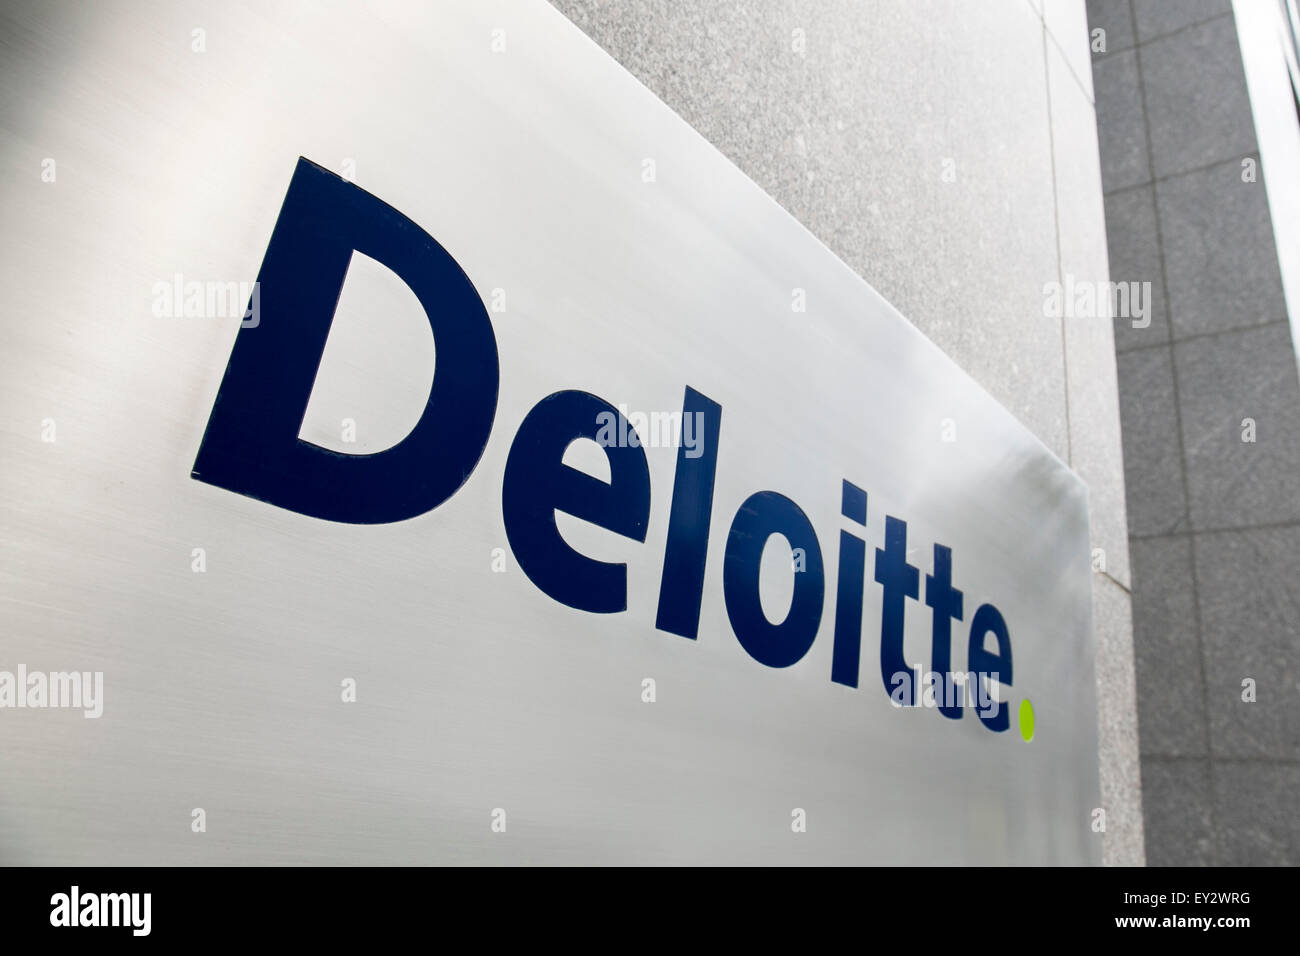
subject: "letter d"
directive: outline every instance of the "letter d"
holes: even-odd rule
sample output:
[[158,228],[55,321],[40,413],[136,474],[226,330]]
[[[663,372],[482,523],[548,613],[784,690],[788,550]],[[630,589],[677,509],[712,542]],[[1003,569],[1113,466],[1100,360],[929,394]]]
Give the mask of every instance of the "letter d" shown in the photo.
[[[195,479],[311,517],[356,524],[376,524],[411,519],[440,505],[462,485],[478,462],[492,428],[499,381],[497,348],[490,320],[478,294],[455,260],[426,232],[391,206],[317,165],[300,157],[257,277],[261,322],[239,330],[192,472]],[[387,266],[411,288],[427,314],[435,339],[436,367],[428,402],[417,424],[400,443],[373,455],[349,455],[322,448],[298,437],[354,249]]]

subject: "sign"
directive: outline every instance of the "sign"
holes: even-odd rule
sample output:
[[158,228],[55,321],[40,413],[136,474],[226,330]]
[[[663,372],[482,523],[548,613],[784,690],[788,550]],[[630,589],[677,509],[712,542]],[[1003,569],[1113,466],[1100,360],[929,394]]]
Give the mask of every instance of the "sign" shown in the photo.
[[[30,242],[5,241],[9,289],[27,286],[43,252],[76,277],[70,295],[8,314],[19,345],[3,358],[15,424],[6,430],[6,658],[72,699],[69,671],[94,692],[66,713],[11,678],[7,733],[21,755],[0,826],[21,826],[30,862],[1085,863],[1101,858],[1086,489],[1037,439],[744,175],[546,4],[476,4],[300,18],[270,10],[266,24],[207,10],[203,52],[184,46],[140,65],[141,32],[125,18],[91,60],[62,45],[45,66],[70,82],[47,106],[46,133],[68,156],[52,197],[15,195]],[[104,105],[70,92],[101,75],[133,95]],[[162,123],[177,111],[212,138],[164,136]],[[57,784],[68,797],[52,808],[42,788]]]

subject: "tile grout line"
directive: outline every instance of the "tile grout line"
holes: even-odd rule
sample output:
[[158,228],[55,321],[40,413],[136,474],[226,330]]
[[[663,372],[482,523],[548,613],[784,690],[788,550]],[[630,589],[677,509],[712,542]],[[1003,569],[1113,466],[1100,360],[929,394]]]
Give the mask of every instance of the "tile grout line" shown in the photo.
[[1090,93],[1070,62],[1069,56],[1051,30],[1046,28],[1046,20],[1040,17],[1053,46],[1057,49],[1066,68],[1088,102],[1095,108],[1095,90]]
[[1146,187],[1152,187],[1187,176],[1211,170],[1219,166],[1237,163],[1246,158],[1261,159],[1257,149],[1210,162],[1199,166],[1180,171],[1146,179],[1141,182],[1118,187],[1108,191],[1103,188],[1103,198],[1121,195]]
[[1149,541],[1165,538],[1177,538],[1241,532],[1262,531],[1293,528],[1300,527],[1300,519],[1282,521],[1209,528],[1135,534],[1131,532],[1128,536],[1130,541]]
[[[1049,144],[1049,160],[1052,183],[1053,199],[1054,229],[1058,270],[1057,281],[1064,283],[1060,231],[1059,197],[1055,165],[1055,146],[1054,139],[1048,39],[1048,32],[1045,21],[1041,21],[1043,40],[1044,68],[1047,114],[1047,128]],[[1060,321],[1064,403],[1066,432],[1066,463],[1073,469],[1067,344],[1065,320],[1063,315]]]
[[1269,329],[1279,325],[1289,324],[1289,318],[1271,319],[1261,323],[1211,331],[1191,333],[1168,341],[1155,342],[1131,346],[1121,349],[1117,347],[1117,356],[1160,348],[1172,347],[1196,341],[1259,330]]
[[1120,588],[1131,597],[1132,595],[1132,588],[1119,580],[1108,571],[1103,571],[1099,573]]
[[1137,34],[1135,14],[1130,11],[1133,24],[1134,35],[1134,45],[1100,54],[1095,54],[1093,58],[1094,62],[1124,53],[1137,51],[1138,47],[1162,40],[1213,22],[1222,18],[1233,15],[1231,8],[1229,10],[1204,19],[1189,23],[1168,32],[1140,39]]
[[1300,767],[1300,758],[1281,757],[1264,755],[1244,756],[1231,756],[1211,757],[1207,755],[1177,754],[1154,752],[1143,752],[1143,759],[1151,758],[1160,761],[1195,761],[1218,762],[1228,764],[1257,764],[1295,766]]

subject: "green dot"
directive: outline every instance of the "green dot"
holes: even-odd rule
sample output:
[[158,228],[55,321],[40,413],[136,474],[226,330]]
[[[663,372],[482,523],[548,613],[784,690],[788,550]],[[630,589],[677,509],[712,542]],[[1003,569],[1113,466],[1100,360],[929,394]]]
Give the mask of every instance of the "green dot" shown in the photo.
[[1019,725],[1022,738],[1027,742],[1032,740],[1034,735],[1035,725],[1034,711],[1030,700],[1026,698],[1021,702],[1019,710]]

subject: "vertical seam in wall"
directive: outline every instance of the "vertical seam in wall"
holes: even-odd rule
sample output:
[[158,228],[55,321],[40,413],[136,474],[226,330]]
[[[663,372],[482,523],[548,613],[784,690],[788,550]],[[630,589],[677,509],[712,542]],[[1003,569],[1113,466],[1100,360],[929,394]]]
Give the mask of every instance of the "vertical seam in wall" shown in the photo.
[[[1053,198],[1054,230],[1058,271],[1058,282],[1064,284],[1061,244],[1058,187],[1055,168],[1055,151],[1051,97],[1050,66],[1050,51],[1047,27],[1044,19],[1042,26],[1045,83],[1047,114],[1047,128],[1049,143],[1049,160]],[[1060,321],[1061,349],[1066,436],[1066,462],[1073,469],[1067,343],[1064,310]]]
[[[1151,180],[1153,214],[1169,340],[1169,357],[1174,398],[1174,410],[1186,520],[1191,525],[1191,502],[1188,477],[1188,465],[1181,416],[1181,400],[1175,351],[1176,345],[1173,309],[1169,298],[1167,273],[1154,156],[1151,140],[1148,109],[1141,53],[1144,43],[1138,41],[1135,5],[1130,2],[1129,9],[1135,40],[1134,52],[1142,115],[1142,124]],[[1189,534],[1192,603],[1202,690],[1201,705],[1205,723],[1207,806],[1210,834],[1214,833],[1214,803],[1209,698],[1202,624],[1197,579],[1196,534]]]

